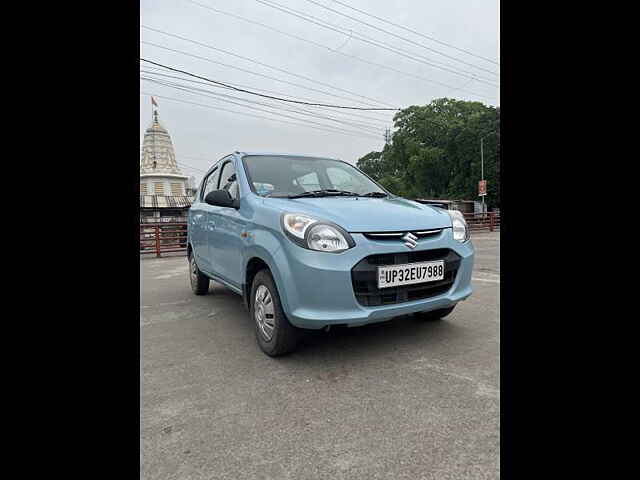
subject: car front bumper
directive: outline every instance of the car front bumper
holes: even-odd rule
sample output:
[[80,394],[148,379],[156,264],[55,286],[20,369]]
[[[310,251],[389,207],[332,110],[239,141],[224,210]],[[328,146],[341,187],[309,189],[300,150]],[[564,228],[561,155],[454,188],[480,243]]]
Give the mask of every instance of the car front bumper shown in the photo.
[[[453,239],[452,228],[447,228],[434,237],[419,239],[416,248],[412,250],[405,246],[402,241],[372,240],[361,234],[352,234],[357,245],[347,251],[336,254],[308,250],[291,243],[278,251],[275,259],[279,269],[277,277],[282,306],[290,322],[297,327],[317,329],[330,325],[344,324],[355,326],[387,320],[400,315],[449,307],[469,297],[472,293],[471,276],[473,267],[474,249],[471,241],[461,243]],[[460,259],[454,282],[448,290],[431,297],[385,305],[364,306],[357,300],[352,281],[352,268],[363,259],[372,255],[400,254],[445,248],[456,253]]]

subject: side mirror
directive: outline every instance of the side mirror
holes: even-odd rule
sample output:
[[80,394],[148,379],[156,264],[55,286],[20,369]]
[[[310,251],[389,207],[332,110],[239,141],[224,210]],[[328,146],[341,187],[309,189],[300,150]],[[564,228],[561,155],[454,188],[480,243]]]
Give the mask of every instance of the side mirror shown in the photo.
[[208,193],[205,198],[205,202],[210,205],[215,206],[224,207],[237,208],[237,202],[231,197],[230,193],[226,190],[215,190]]

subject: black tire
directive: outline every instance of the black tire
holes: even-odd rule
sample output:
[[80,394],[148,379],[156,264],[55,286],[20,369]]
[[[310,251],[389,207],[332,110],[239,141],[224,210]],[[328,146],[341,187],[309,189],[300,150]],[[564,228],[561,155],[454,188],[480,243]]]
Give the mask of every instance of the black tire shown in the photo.
[[[278,292],[272,276],[269,270],[263,269],[257,273],[251,286],[251,292],[249,301],[251,318],[254,323],[256,337],[258,345],[265,354],[274,357],[284,355],[295,350],[299,336],[299,330],[290,324],[282,308]],[[260,290],[262,298],[258,300],[257,295]],[[264,294],[266,288],[268,294]]]
[[203,274],[202,273],[197,266],[193,253],[190,253],[188,257],[189,261],[189,275],[191,287],[195,295],[204,295],[208,293],[209,287],[210,279]]
[[454,310],[455,306],[445,308],[431,311],[423,312],[419,312],[415,314],[415,317],[421,320],[430,321],[435,321],[440,320],[447,316]]

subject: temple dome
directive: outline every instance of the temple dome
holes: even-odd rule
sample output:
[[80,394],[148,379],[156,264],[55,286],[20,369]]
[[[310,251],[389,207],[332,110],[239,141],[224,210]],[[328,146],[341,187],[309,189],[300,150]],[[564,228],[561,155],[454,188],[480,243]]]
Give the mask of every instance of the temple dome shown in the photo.
[[154,119],[151,126],[146,130],[143,141],[142,151],[140,165],[140,175],[157,174],[165,174],[182,175],[175,158],[174,148],[169,133],[159,122],[157,111],[154,111]]

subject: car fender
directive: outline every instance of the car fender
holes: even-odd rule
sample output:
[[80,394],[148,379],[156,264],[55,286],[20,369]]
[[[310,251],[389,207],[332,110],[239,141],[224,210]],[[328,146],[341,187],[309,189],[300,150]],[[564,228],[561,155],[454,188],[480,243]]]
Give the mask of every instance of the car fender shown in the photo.
[[256,230],[250,233],[251,239],[250,244],[245,248],[243,253],[242,276],[242,282],[248,291],[249,286],[246,283],[246,272],[248,263],[252,258],[257,257],[266,263],[270,270],[274,278],[276,284],[283,309],[286,314],[289,310],[289,294],[288,289],[296,287],[288,284],[292,282],[286,282],[285,278],[291,278],[291,274],[288,265],[281,243],[282,239],[279,238],[273,233],[268,230]]

